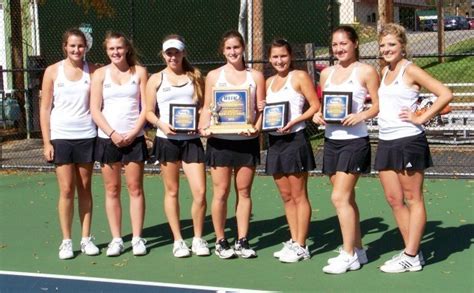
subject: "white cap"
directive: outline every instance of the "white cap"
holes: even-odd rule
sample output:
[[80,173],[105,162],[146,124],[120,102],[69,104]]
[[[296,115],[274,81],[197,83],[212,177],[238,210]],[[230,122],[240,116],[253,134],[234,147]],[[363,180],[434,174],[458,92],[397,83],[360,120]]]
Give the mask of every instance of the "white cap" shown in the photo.
[[162,48],[163,52],[171,48],[174,48],[178,50],[179,51],[183,51],[185,47],[185,44],[181,41],[177,39],[170,39],[166,41],[163,44]]

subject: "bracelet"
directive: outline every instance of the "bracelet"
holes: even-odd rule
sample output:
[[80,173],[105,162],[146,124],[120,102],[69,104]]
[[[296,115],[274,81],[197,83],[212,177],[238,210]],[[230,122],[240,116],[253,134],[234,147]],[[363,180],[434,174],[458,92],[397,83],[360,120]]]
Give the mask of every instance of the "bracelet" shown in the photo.
[[109,135],[110,138],[115,132],[115,129],[114,131],[113,129]]

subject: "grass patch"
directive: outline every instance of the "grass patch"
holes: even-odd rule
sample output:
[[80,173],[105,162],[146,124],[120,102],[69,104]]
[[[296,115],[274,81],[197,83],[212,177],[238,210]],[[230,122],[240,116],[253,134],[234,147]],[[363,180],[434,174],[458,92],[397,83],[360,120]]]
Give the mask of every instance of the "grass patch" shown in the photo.
[[[443,81],[443,83],[450,83],[471,82],[473,81],[472,76],[474,76],[474,56],[461,56],[457,57],[445,57],[445,63],[439,63],[437,57],[421,58],[413,59],[414,63],[424,69],[437,79]],[[463,53],[470,53],[474,52],[474,38],[461,41],[450,46],[446,49],[446,53],[450,54]]]

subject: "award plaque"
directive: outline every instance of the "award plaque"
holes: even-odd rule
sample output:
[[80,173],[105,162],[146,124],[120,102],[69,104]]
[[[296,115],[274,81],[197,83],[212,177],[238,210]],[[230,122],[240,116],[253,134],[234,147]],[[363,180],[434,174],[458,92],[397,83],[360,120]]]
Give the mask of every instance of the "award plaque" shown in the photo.
[[322,110],[323,118],[326,122],[333,123],[340,123],[346,116],[352,112],[352,92],[333,92],[325,91],[323,93],[322,106]]
[[289,102],[279,102],[277,103],[269,103],[264,107],[263,112],[263,116],[262,131],[274,131],[284,127],[288,122],[288,116]]
[[188,104],[170,104],[170,124],[176,132],[188,132],[197,131],[198,115],[198,110],[196,105]]
[[249,88],[213,88],[212,100],[210,108],[211,116],[211,122],[209,127],[210,133],[221,134],[237,134],[254,128],[251,122],[250,101],[250,93]]

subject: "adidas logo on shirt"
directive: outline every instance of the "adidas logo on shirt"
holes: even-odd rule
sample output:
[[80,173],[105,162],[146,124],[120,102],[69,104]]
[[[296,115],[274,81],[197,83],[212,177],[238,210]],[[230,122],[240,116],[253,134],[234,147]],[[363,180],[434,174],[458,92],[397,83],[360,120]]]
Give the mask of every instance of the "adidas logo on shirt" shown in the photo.
[[414,166],[410,163],[412,162],[408,162],[406,166],[406,168],[410,168]]

